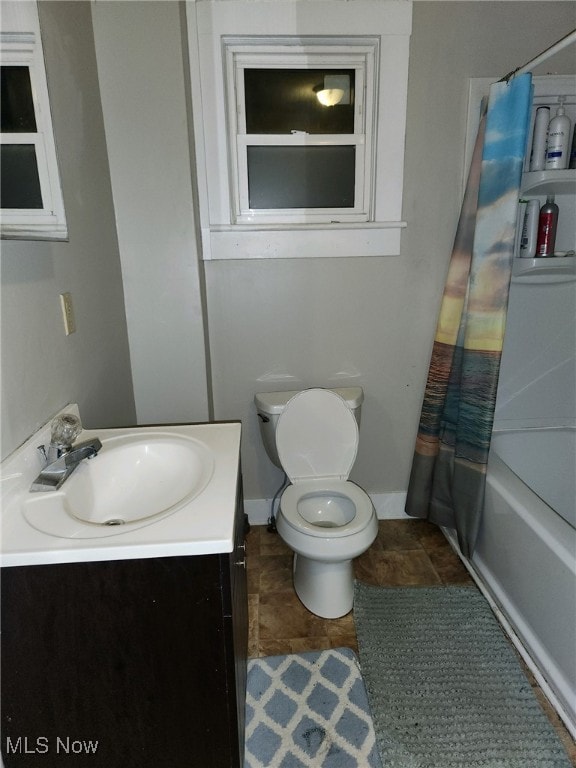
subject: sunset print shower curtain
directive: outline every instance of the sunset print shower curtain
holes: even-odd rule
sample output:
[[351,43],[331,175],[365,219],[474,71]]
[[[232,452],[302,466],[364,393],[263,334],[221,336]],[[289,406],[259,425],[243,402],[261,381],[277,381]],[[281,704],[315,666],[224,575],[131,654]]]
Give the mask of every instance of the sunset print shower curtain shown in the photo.
[[456,529],[461,550],[465,556],[471,557],[479,528],[484,497],[485,475],[492,429],[501,352],[503,342],[513,255],[520,185],[530,114],[532,91],[530,73],[491,86],[487,108],[482,116],[459,221],[438,321],[416,443],[405,510],[409,515],[428,519],[436,524]]

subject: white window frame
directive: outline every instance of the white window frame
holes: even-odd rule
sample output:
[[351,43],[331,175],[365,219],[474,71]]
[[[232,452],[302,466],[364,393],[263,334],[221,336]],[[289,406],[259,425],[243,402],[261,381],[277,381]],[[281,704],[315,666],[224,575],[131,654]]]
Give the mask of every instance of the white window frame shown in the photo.
[[[240,224],[286,224],[364,222],[369,220],[371,214],[372,182],[373,130],[375,91],[375,63],[378,57],[378,38],[360,45],[356,39],[314,39],[304,43],[299,39],[275,39],[273,43],[262,43],[260,39],[248,41],[244,38],[229,38],[223,40],[226,62],[227,115],[229,129],[229,147],[231,162],[233,221]],[[244,82],[244,70],[249,68],[265,69],[343,69],[355,71],[354,129],[353,134],[247,134],[246,129]],[[248,146],[337,146],[350,145],[355,147],[355,172],[354,207],[315,209],[302,208],[280,209],[251,209],[249,205],[247,155]]]
[[[318,257],[399,256],[401,231],[407,225],[402,219],[402,199],[409,51],[412,17],[412,0],[358,0],[328,3],[323,0],[236,0],[186,0],[191,103],[199,216],[203,259],[305,258]],[[228,85],[229,77],[226,42],[234,38],[239,46],[243,37],[247,43],[276,44],[290,39],[293,50],[314,40],[330,40],[335,52],[351,41],[356,45],[365,45],[378,38],[378,54],[374,61],[374,88],[373,111],[365,127],[371,132],[370,167],[363,180],[365,195],[359,221],[333,216],[327,221],[304,216],[302,221],[287,220],[269,219],[261,215],[251,220],[240,199],[238,176],[238,148],[234,123],[238,118],[230,119],[230,99],[236,99]]]
[[0,140],[1,144],[32,144],[35,148],[43,207],[39,209],[0,209],[0,232],[3,239],[32,239],[65,240],[68,236],[52,126],[37,7],[36,3],[3,2],[2,17],[2,30],[0,34],[0,65],[5,66],[23,66],[29,69],[37,132],[33,133],[1,133]]

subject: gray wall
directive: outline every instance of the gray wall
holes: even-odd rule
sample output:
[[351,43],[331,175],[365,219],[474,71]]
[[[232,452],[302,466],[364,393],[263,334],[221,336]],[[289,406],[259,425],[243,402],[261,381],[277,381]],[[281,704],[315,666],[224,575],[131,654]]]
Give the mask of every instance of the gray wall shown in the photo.
[[[7,455],[67,402],[79,402],[85,426],[112,426],[134,422],[135,415],[119,256],[97,79],[89,4],[72,2],[39,3],[48,79],[69,235],[68,243],[2,241],[2,362],[2,456]],[[71,291],[78,326],[75,334],[65,337],[58,294]]]
[[[283,477],[267,459],[259,439],[253,399],[254,392],[316,385],[331,386],[360,383],[365,391],[359,455],[351,477],[371,492],[405,491],[437,314],[460,206],[466,121],[468,77],[499,77],[526,62],[574,28],[575,4],[562,2],[415,2],[410,58],[403,218],[409,223],[402,236],[401,257],[309,260],[207,262],[206,268],[215,414],[217,418],[241,418],[244,424],[243,457],[246,498],[271,498]],[[535,74],[575,72],[573,49],[537,70]]]
[[124,286],[137,418],[140,424],[206,421],[209,417],[209,403],[201,271],[196,244],[193,205],[193,177],[190,160],[179,3],[173,2],[115,2],[92,5],[95,42]]
[[[468,77],[499,77],[531,58],[574,28],[574,2],[415,2],[409,81],[404,211],[407,224],[399,257],[300,260],[209,262],[205,263],[207,308],[202,317],[208,331],[215,418],[243,420],[242,453],[246,498],[271,498],[281,478],[261,448],[252,396],[259,391],[317,385],[361,384],[365,390],[360,450],[353,478],[371,492],[405,491],[437,313],[461,200]],[[4,244],[3,374],[3,427],[12,448],[63,403],[78,399],[88,425],[106,426],[134,419],[118,250],[100,110],[88,3],[41,3],[42,20],[52,41],[47,48],[66,203],[71,233],[70,245]],[[152,344],[146,361],[146,347],[134,372],[137,387],[148,386],[149,421],[156,421],[151,392],[160,405],[171,389],[154,375],[158,359]],[[114,35],[131,35],[131,23],[148,3],[130,2],[119,12],[113,3],[97,3],[98,52],[106,51],[107,8],[122,26]],[[63,289],[73,291],[80,330],[73,336],[64,338],[57,296]],[[166,14],[163,45],[169,28],[174,56],[183,56],[181,32],[172,8],[148,12]],[[196,243],[191,241],[189,251],[178,247],[169,265],[183,272],[196,269]],[[178,225],[189,234],[192,212],[179,208],[179,221],[156,222],[160,235],[168,238]],[[205,407],[206,391],[190,386],[190,405],[183,404],[172,420],[185,420],[191,409]],[[536,71],[574,72],[573,49]],[[166,338],[182,339],[180,324],[186,312],[180,307],[175,317],[165,314]],[[179,369],[183,343],[168,343],[163,370]],[[170,97],[180,116],[186,100],[184,86],[171,84]],[[162,268],[161,253],[142,259],[142,274]],[[136,302],[150,289],[148,285],[131,295]],[[155,84],[148,93],[152,104],[156,103]],[[134,184],[133,195],[137,201],[141,190]],[[177,304],[187,299],[178,291]]]

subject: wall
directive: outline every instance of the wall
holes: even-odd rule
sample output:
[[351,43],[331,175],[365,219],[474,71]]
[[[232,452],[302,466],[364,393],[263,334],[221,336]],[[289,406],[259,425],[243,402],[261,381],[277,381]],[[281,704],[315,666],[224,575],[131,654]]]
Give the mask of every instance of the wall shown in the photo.
[[[89,4],[85,2],[40,3],[40,16],[61,177],[69,231],[69,243],[2,241],[2,352],[1,368],[2,390],[2,456],[6,456],[65,404],[78,401],[86,427],[134,424],[135,415],[120,266],[94,54]],[[72,293],[77,325],[76,334],[65,337],[58,294],[65,291]]]
[[[215,413],[217,418],[241,418],[244,426],[243,453],[246,498],[271,498],[283,475],[268,460],[260,441],[253,399],[254,392],[322,385],[362,384],[365,391],[359,455],[351,477],[373,493],[401,492],[406,490],[437,313],[458,216],[462,185],[468,77],[492,76],[495,80],[534,57],[574,28],[574,2],[415,2],[410,59],[403,218],[409,223],[402,236],[401,257],[307,260],[206,262],[209,325]],[[561,54],[537,71],[574,72],[574,50]]]
[[[206,262],[207,311],[202,315],[208,329],[215,418],[243,420],[242,456],[247,499],[271,498],[282,476],[270,463],[261,445],[252,397],[257,391],[316,385],[362,384],[366,392],[359,455],[352,477],[374,494],[405,491],[435,323],[458,214],[461,193],[468,77],[492,76],[496,79],[525,62],[574,28],[574,2],[415,2],[411,48],[405,172],[404,217],[408,223],[400,257],[305,260]],[[119,255],[105,149],[88,3],[41,3],[41,19],[51,40],[47,54],[71,239],[70,244],[3,243],[3,427],[6,451],[14,447],[65,402],[78,399],[89,426],[110,426],[134,420]],[[183,207],[172,185],[179,177],[172,167],[170,180],[161,191],[177,213],[147,229],[155,247],[140,238],[125,280],[129,314],[140,301],[141,318],[156,280],[165,292],[161,305],[150,300],[150,314],[163,328],[141,327],[134,389],[145,388],[147,421],[160,421],[163,405],[172,398],[181,355],[194,351],[186,364],[191,383],[200,329],[201,280],[196,289],[196,243],[189,229],[193,214],[189,196]],[[174,74],[183,61],[182,23],[177,23],[173,2],[96,3],[97,50],[106,56],[106,35],[116,56],[123,38],[149,72],[159,51],[153,46],[147,59],[136,41],[155,24],[163,47],[172,53],[160,64]],[[153,81],[147,101],[181,121],[186,101],[183,81],[169,85],[169,102],[160,101],[159,82]],[[78,333],[66,339],[63,334],[57,293],[72,291],[78,317]],[[175,421],[186,419],[195,407],[205,408],[205,392],[191,384],[180,391]],[[115,179],[135,198],[131,213],[136,216],[140,199],[148,206],[151,193],[122,172]],[[193,288],[193,312],[186,307],[187,289],[174,288],[174,312],[167,312],[171,286],[166,273],[172,270]],[[572,50],[537,71],[574,72]],[[125,146],[147,140],[134,121],[125,131]],[[105,76],[105,105],[113,94],[113,72]],[[186,233],[186,248],[181,242],[164,252],[180,229]],[[147,173],[158,177],[162,169],[143,156]],[[121,159],[111,144],[115,174]],[[116,211],[119,224],[128,209]],[[123,101],[109,109],[121,113]],[[139,14],[147,14],[146,23],[138,24]],[[160,358],[161,344],[171,353]],[[139,326],[136,314],[130,329]]]
[[[576,276],[567,271],[575,266],[575,258],[537,260],[538,272],[529,271],[530,260],[519,259],[515,265],[517,273],[522,268],[523,275],[513,275],[510,290],[505,338],[501,363],[494,424],[495,429],[523,429],[529,427],[576,427]],[[576,198],[573,184],[560,182],[566,174],[551,174],[556,180],[549,192],[554,193],[559,212],[555,252],[576,250]],[[538,105],[549,104],[553,115],[560,95],[564,96],[567,113],[573,126],[576,116],[576,76],[534,78],[534,101],[532,112],[533,120]],[[562,457],[568,462],[571,456],[554,457],[554,469],[548,460],[547,483],[564,485],[563,472],[569,473],[568,465],[562,468]],[[522,186],[521,194],[524,199],[536,199],[541,204],[547,199],[536,183]],[[576,498],[576,474],[572,472],[574,492],[571,498]],[[533,478],[520,477],[530,485]],[[529,169],[528,157],[524,170]]]
[[205,421],[209,418],[209,405],[200,266],[196,247],[191,166],[190,162],[179,2],[113,2],[92,4],[96,50],[123,275],[137,417],[140,424]]
[[524,282],[514,281],[511,286],[506,335],[503,352],[495,417],[495,428],[503,429],[508,428],[576,425],[576,282],[530,282],[524,277]]

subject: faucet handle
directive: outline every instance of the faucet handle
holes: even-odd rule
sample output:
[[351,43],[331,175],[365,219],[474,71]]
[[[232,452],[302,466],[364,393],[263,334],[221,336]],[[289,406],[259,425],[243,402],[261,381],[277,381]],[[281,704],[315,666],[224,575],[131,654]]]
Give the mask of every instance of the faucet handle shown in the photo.
[[51,424],[51,443],[62,447],[66,449],[70,448],[76,438],[82,430],[82,425],[80,419],[73,414],[65,413],[54,418]]

